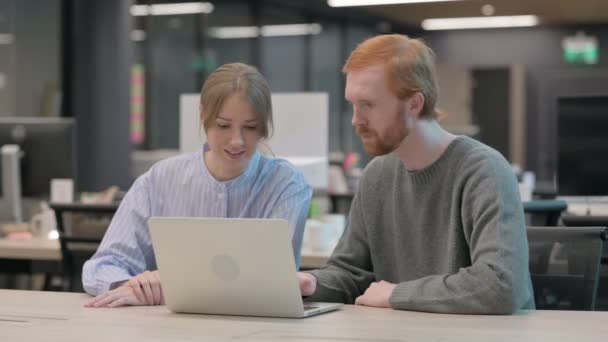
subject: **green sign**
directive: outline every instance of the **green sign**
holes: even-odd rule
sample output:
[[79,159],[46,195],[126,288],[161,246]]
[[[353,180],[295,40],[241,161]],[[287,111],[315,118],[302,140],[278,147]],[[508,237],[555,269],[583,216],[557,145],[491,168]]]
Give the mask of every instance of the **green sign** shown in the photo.
[[597,40],[595,37],[585,36],[584,33],[579,33],[575,36],[564,38],[562,43],[564,56],[564,60],[568,63],[573,64],[597,64],[599,60],[599,50]]

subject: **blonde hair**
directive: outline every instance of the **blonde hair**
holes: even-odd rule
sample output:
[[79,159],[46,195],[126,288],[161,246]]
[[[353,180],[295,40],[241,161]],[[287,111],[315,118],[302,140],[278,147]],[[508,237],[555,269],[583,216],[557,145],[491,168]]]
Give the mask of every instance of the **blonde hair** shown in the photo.
[[342,70],[345,73],[356,71],[375,65],[384,65],[388,88],[400,99],[406,99],[418,92],[424,94],[425,102],[420,115],[421,118],[436,119],[441,115],[435,107],[437,102],[438,94],[438,88],[436,79],[435,56],[433,52],[422,40],[410,38],[406,35],[394,34],[380,35],[366,40],[357,46],[347,60]]
[[200,115],[200,119],[206,131],[214,122],[218,116],[225,101],[233,94],[240,94],[249,101],[257,117],[257,125],[261,138],[268,138],[271,134],[273,125],[271,97],[270,87],[265,79],[255,67],[241,63],[230,63],[221,66],[209,75],[202,88],[200,99],[201,108]]

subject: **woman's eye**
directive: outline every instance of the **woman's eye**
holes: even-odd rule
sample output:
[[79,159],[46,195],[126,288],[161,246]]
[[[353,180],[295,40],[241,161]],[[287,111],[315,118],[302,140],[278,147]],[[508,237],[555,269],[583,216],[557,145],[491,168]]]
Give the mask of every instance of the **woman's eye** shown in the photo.
[[228,129],[230,126],[226,124],[219,124],[218,122],[217,126],[218,128],[223,129]]
[[246,129],[249,130],[257,130],[257,126],[246,126]]

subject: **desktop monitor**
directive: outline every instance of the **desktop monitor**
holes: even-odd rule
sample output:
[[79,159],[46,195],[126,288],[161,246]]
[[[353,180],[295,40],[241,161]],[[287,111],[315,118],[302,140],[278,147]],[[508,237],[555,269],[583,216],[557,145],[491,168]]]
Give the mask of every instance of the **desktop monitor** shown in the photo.
[[16,117],[0,117],[0,147],[6,145],[19,145],[21,152],[20,164],[21,186],[21,192],[24,197],[37,197],[48,198],[50,193],[50,181],[54,178],[69,178],[76,179],[75,122],[72,118]]
[[608,196],[608,96],[596,96],[592,97],[577,97],[559,98],[558,103],[558,164],[557,177],[559,194],[566,196]]

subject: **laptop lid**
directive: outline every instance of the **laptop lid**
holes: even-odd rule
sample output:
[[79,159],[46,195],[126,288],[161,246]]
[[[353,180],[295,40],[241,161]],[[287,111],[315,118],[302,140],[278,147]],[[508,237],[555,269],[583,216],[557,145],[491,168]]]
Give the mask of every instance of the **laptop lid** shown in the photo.
[[[296,275],[296,269],[287,220],[276,219],[206,218],[181,218],[153,217],[148,221],[158,268],[160,272],[165,302],[170,310],[176,312],[283,317],[302,317],[306,316]],[[325,305],[315,306],[313,312],[318,313],[332,309]]]

